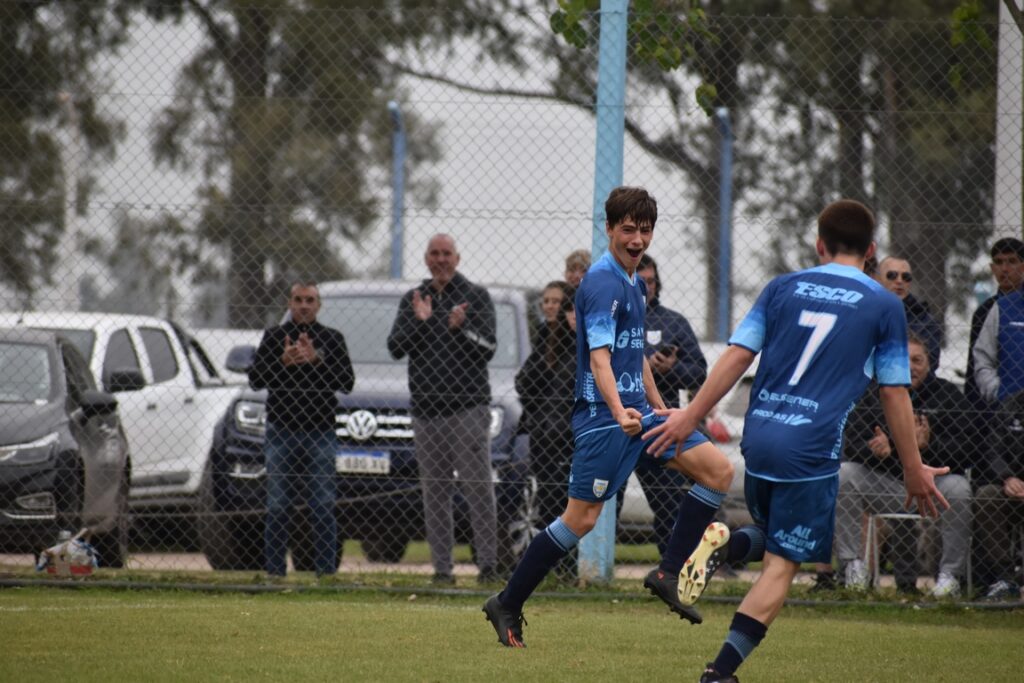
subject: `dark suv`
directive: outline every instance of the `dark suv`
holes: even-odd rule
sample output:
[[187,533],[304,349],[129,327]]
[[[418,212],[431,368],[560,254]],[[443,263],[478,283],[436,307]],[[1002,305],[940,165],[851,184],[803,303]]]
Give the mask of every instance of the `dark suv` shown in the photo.
[[0,331],[0,552],[38,552],[54,543],[61,528],[74,532],[87,526],[102,566],[121,567],[125,562],[127,547],[130,458],[115,396],[99,391],[86,362],[69,340],[46,331],[16,329]]
[[[390,281],[346,281],[321,284],[319,322],[344,332],[356,374],[356,384],[351,394],[340,395],[337,419],[337,514],[340,538],[360,539],[367,560],[386,562],[400,561],[410,540],[423,538],[422,499],[413,443],[406,361],[395,361],[389,356],[386,341],[402,295],[417,283]],[[216,427],[211,454],[201,488],[197,525],[200,545],[214,569],[254,569],[262,567],[265,479],[263,453],[266,392],[242,391]],[[497,351],[489,365],[492,395],[490,428],[493,472],[498,506],[500,562],[510,567],[524,547],[532,527],[532,486],[527,474],[525,439],[516,434],[521,408],[514,387],[514,375],[529,353],[528,304],[525,293],[515,288],[489,287],[496,311]],[[293,517],[291,557],[297,570],[312,570],[313,560],[309,528],[301,507]],[[457,496],[455,510],[457,541],[464,542],[471,537],[466,503]],[[245,370],[255,349],[237,346],[229,356],[228,367],[235,372]]]

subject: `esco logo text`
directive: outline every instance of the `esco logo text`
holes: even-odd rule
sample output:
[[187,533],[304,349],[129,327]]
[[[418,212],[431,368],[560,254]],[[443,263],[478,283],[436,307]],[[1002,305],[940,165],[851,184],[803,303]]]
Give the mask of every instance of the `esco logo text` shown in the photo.
[[809,282],[799,281],[796,286],[795,295],[802,296],[820,300],[833,301],[839,301],[847,303],[855,303],[863,298],[863,293],[836,287],[830,287]]

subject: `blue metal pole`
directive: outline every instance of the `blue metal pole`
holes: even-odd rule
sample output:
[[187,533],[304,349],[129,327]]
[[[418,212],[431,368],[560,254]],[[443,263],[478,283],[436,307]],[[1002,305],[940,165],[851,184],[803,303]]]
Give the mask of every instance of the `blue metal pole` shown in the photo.
[[731,325],[731,288],[732,228],[731,224],[732,208],[732,187],[733,139],[728,108],[720,107],[715,110],[715,120],[721,136],[720,163],[720,229],[718,264],[719,273],[718,282],[718,322],[717,337],[719,341],[728,341]]
[[[596,146],[593,206],[592,256],[595,261],[607,248],[604,203],[611,190],[623,183],[624,112],[628,0],[602,0],[601,5],[596,121]],[[614,499],[606,502],[594,528],[579,544],[579,578],[586,582],[611,582],[614,572],[614,552],[616,525],[615,503]]]
[[401,110],[398,102],[393,100],[388,102],[388,109],[393,125],[392,141],[393,145],[392,174],[392,211],[390,276],[393,279],[402,279],[402,269],[404,233],[403,221],[404,207],[406,136]]

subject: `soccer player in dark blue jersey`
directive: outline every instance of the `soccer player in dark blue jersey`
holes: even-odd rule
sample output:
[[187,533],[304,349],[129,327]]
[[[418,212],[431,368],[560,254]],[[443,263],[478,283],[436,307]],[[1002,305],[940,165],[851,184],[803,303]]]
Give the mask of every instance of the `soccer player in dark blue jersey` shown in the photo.
[[[862,273],[864,260],[874,254],[874,217],[865,206],[853,200],[839,200],[826,207],[818,218],[817,251],[821,266],[777,277],[769,283],[730,339],[730,344],[691,403],[684,410],[658,411],[669,418],[643,436],[655,439],[649,448],[655,456],[687,438],[699,422],[739,379],[759,352],[762,356],[752,389],[741,445],[746,464],[745,495],[749,511],[764,535],[763,569],[739,607],[720,652],[701,677],[702,682],[735,681],[735,670],[759,643],[780,610],[801,562],[830,562],[843,430],[848,413],[873,379],[877,380],[885,416],[902,462],[908,507],[914,501],[920,513],[938,516],[935,501],[949,508],[933,480],[949,469],[923,466],[915,438],[913,413],[907,387],[910,383],[906,321],[901,301]],[[733,541],[720,551],[726,560],[734,556]]]
[[[524,647],[522,606],[551,569],[576,546],[580,538],[593,529],[605,501],[614,499],[647,447],[639,433],[662,420],[653,411],[665,408],[645,355],[645,331],[646,283],[635,272],[653,237],[658,208],[654,199],[643,188],[619,187],[611,192],[605,205],[609,251],[591,266],[578,288],[575,301],[577,324],[577,370],[573,413],[574,451],[571,465],[568,502],[564,513],[533,539],[502,592],[489,598],[483,609],[503,646]],[[644,585],[682,618],[699,624],[701,615],[678,599],[679,573],[686,557],[697,547],[731,483],[734,468],[723,453],[697,432],[661,454],[664,465],[685,473],[696,482],[683,498],[661,565],[649,573]]]

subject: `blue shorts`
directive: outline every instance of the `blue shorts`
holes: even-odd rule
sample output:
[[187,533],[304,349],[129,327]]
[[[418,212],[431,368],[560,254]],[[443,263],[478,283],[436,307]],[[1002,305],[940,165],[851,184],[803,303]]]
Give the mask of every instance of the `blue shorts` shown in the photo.
[[[587,432],[575,440],[569,483],[569,497],[590,502],[609,500],[616,495],[636,466],[642,453],[646,456],[646,443],[639,436],[667,419],[652,414],[643,418],[641,433],[634,436],[627,436],[617,424]],[[684,443],[679,450],[684,452],[710,440],[696,430]],[[674,457],[675,450],[670,449],[659,459],[664,462]]]
[[747,472],[744,483],[746,504],[754,522],[766,533],[766,551],[798,563],[813,562],[831,563],[831,558],[839,475],[820,479],[795,482],[777,482],[757,477]]

